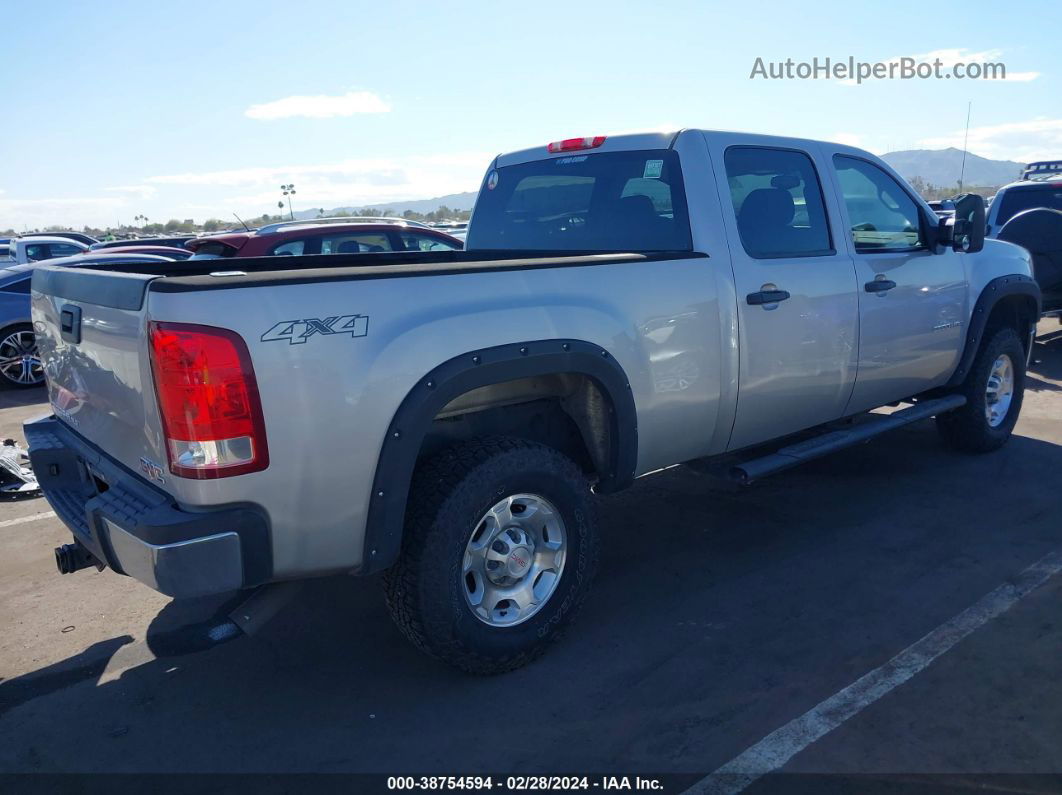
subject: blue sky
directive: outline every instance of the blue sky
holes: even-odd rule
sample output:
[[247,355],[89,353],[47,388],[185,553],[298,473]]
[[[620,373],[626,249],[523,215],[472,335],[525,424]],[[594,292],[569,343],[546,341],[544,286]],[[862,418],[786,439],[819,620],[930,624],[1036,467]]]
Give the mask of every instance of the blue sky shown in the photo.
[[[743,130],[841,140],[875,151],[960,145],[968,100],[973,102],[969,150],[989,157],[1021,160],[1062,156],[1062,49],[1057,38],[1062,9],[1057,2],[874,3],[658,2],[609,3],[411,2],[141,2],[45,3],[17,0],[5,6],[2,92],[6,110],[0,142],[0,227],[129,223],[139,213],[156,220],[257,215],[275,209],[281,182],[296,183],[296,209],[385,202],[475,189],[493,154],[573,136],[686,126]],[[942,52],[945,60],[1001,60],[1014,80],[887,80],[851,85],[835,80],[749,80],[756,56],[768,61],[853,58],[873,61]]]

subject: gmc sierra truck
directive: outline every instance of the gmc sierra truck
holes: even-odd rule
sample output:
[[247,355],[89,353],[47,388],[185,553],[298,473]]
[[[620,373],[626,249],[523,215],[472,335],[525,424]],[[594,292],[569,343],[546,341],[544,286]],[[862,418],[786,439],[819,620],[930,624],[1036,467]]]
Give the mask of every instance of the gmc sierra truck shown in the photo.
[[497,157],[486,171],[463,251],[253,258],[35,271],[32,286],[33,317],[54,415],[25,425],[34,469],[52,506],[75,538],[56,552],[60,572],[107,566],[174,597],[248,590],[325,574],[384,572],[385,601],[402,632],[419,648],[467,671],[489,674],[521,666],[554,641],[576,613],[593,580],[599,544],[592,493],[612,493],[663,467],[687,462],[744,483],[912,422],[933,417],[945,443],[977,454],[1003,446],[1017,421],[1040,299],[1024,249],[984,237],[984,201],[967,196],[942,220],[879,158],[849,146],[788,138],[683,129],[679,132],[570,139]]

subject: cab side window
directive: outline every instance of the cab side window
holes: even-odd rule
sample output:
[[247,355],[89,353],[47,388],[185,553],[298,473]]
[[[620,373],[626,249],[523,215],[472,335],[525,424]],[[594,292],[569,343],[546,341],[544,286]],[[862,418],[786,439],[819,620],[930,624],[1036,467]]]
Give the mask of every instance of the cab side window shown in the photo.
[[834,254],[819,179],[810,157],[802,152],[793,150],[738,146],[726,150],[724,158],[728,182],[742,245],[749,256],[756,258],[804,257]]
[[874,164],[857,158],[835,155],[833,159],[850,221],[851,235],[856,251],[866,253],[872,252],[907,251],[925,246],[921,228],[921,214],[916,203],[893,177]]

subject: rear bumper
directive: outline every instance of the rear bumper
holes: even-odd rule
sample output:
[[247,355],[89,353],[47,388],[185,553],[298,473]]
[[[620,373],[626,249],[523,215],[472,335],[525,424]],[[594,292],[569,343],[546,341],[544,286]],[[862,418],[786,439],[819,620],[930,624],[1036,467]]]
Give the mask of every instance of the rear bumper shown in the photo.
[[171,497],[121,466],[52,416],[24,425],[32,466],[47,500],[78,541],[103,563],[172,597],[186,597],[225,592],[257,585],[270,580],[272,568],[268,523],[261,510],[247,505],[191,512],[177,507]]

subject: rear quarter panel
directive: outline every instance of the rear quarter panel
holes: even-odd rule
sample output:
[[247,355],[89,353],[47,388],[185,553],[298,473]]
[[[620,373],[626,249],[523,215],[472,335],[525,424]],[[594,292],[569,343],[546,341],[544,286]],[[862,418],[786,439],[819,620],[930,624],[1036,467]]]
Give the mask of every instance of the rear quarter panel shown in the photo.
[[[266,507],[272,522],[274,562],[277,578],[358,569],[371,487],[385,431],[403,398],[420,378],[444,361],[482,348],[518,342],[563,338],[586,340],[608,351],[624,369],[631,383],[638,414],[638,474],[708,453],[718,433],[722,353],[718,280],[729,281],[726,256],[581,267],[253,287],[182,293],[148,293],[150,319],[221,326],[237,331],[247,341],[260,388],[271,462],[264,472],[210,481],[170,479],[174,495],[187,507],[249,501]],[[280,321],[354,314],[368,315],[367,335],[314,335],[302,344],[260,338]]]

